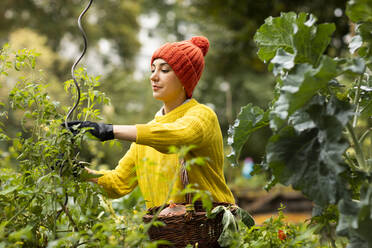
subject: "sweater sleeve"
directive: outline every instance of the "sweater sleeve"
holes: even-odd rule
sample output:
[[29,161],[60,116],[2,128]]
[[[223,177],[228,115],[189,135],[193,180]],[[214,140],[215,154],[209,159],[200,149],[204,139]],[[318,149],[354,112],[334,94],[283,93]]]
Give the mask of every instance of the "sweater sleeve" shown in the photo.
[[136,143],[139,144],[150,146],[163,153],[169,152],[169,147],[171,146],[192,145],[201,146],[205,140],[206,132],[210,132],[209,127],[210,127],[213,116],[209,111],[205,111],[198,109],[198,111],[190,111],[182,117],[173,122],[166,123],[158,122],[153,122],[146,124],[136,124],[137,132],[137,136]]
[[131,147],[124,156],[119,162],[117,167],[113,170],[109,171],[98,171],[98,173],[104,174],[98,180],[98,184],[104,188],[110,198],[118,198],[125,195],[129,193],[137,186],[137,182],[135,166],[136,156],[135,147],[135,143],[132,143]]

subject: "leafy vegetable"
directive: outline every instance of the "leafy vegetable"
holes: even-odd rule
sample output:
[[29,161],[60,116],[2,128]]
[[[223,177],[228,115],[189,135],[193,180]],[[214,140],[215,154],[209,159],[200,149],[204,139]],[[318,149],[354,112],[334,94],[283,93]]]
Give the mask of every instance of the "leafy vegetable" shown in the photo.
[[279,18],[270,17],[265,20],[265,24],[259,28],[254,37],[255,42],[258,44],[259,48],[258,55],[260,59],[266,62],[270,61],[275,55],[279,48],[283,49],[286,52],[295,56],[295,63],[309,63],[316,66],[323,52],[324,52],[330,41],[330,37],[335,29],[334,24],[322,24],[315,27],[316,20],[315,16],[304,13],[297,14],[292,12],[288,13],[282,13]]
[[234,242],[235,234],[237,234],[239,229],[238,226],[237,219],[241,219],[244,224],[248,227],[252,227],[255,223],[253,219],[247,212],[240,208],[235,208],[236,214],[236,218],[233,214],[230,208],[221,205],[214,208],[211,212],[209,218],[215,218],[218,214],[223,213],[222,222],[222,226],[223,226],[221,234],[217,242],[223,247],[230,247]]
[[251,133],[259,129],[268,125],[268,113],[263,111],[258,107],[253,107],[250,103],[248,105],[242,108],[239,114],[232,127],[230,127],[228,131],[229,135],[228,143],[232,146],[232,150],[230,155],[228,157],[232,163],[236,163],[236,159],[238,159],[242,148],[244,144],[249,138]]
[[[372,141],[371,112],[372,89],[371,84],[372,4],[371,0],[350,0],[347,5],[347,13],[352,21],[358,22],[355,35],[349,45],[351,54],[357,52],[359,57],[346,56],[342,58],[333,58],[324,54],[335,28],[333,24],[316,24],[316,18],[310,14],[282,13],[280,17],[269,17],[256,33],[254,38],[258,46],[258,55],[260,59],[269,64],[269,68],[276,77],[276,94],[268,110],[250,111],[256,108],[250,104],[243,108],[236,121],[229,131],[229,142],[233,151],[229,159],[238,159],[241,149],[252,133],[257,130],[259,117],[265,115],[265,123],[269,121],[272,134],[267,144],[264,162],[254,168],[266,171],[271,178],[270,186],[276,183],[293,186],[314,201],[318,210],[316,219],[331,223],[336,219],[327,213],[327,209],[336,208],[340,217],[337,224],[337,234],[349,238],[349,247],[370,247],[372,243],[371,237],[367,233],[372,227],[371,215],[372,203],[371,199],[372,169],[370,146]],[[247,118],[242,112],[250,113]],[[331,227],[330,223],[321,225]],[[239,122],[246,121],[244,125]],[[319,215],[325,215],[319,219]]]

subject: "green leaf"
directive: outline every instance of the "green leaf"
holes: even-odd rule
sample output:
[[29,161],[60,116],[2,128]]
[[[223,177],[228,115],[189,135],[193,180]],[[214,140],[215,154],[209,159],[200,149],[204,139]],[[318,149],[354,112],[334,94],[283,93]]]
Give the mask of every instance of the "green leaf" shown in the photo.
[[338,75],[337,64],[334,60],[327,56],[323,56],[319,65],[317,68],[313,68],[310,64],[297,64],[286,76],[282,78],[282,84],[280,88],[280,95],[278,99],[274,104],[273,109],[270,113],[270,127],[277,131],[283,124],[283,120],[285,120],[305,104],[321,89],[326,87],[331,79]]
[[349,0],[347,3],[346,9],[346,13],[349,18],[354,22],[372,22],[372,0]]
[[235,238],[234,235],[238,230],[238,226],[236,222],[235,218],[231,211],[224,206],[217,206],[212,210],[211,214],[211,218],[213,218],[218,214],[222,212],[223,213],[222,222],[222,226],[223,226],[221,234],[218,240],[219,245],[223,247],[228,247],[233,243]]
[[354,36],[353,36],[350,43],[349,44],[349,49],[351,54],[354,54],[356,50],[357,50],[361,47],[363,43],[362,38],[360,35],[356,35]]
[[86,169],[82,169],[81,172],[81,174],[79,176],[80,180],[85,181],[86,181],[93,178],[98,178],[104,175],[102,174],[95,174],[89,173]]
[[365,117],[368,118],[372,116],[372,102],[370,101],[362,110],[360,114],[361,114],[361,117]]
[[315,128],[316,126],[315,122],[310,118],[310,116],[307,112],[301,111],[297,111],[293,114],[292,114],[288,121],[294,128],[298,133],[303,132],[303,131]]
[[349,144],[342,137],[343,128],[350,119],[353,113],[350,104],[339,101],[335,98],[331,98],[328,102],[322,97],[315,97],[303,110],[306,114],[295,113],[296,118],[291,119],[292,126],[287,126],[271,137],[267,146],[266,156],[266,160],[276,180],[285,185],[293,185],[294,188],[300,190],[317,204],[321,206],[337,203],[347,192],[347,187],[341,175],[347,168],[342,156]]
[[9,236],[9,240],[13,242],[24,240],[29,241],[27,240],[32,240],[33,234],[32,236],[32,231],[33,227],[31,226],[27,226],[21,229],[11,233]]
[[251,103],[246,106],[242,107],[240,112],[238,116],[233,125],[229,127],[228,133],[229,137],[228,138],[228,144],[231,146],[232,150],[228,157],[229,161],[233,164],[237,164],[237,161],[239,158],[241,150],[249,138],[251,134],[259,129],[268,125],[268,112],[264,111],[258,107],[252,105]]
[[359,33],[362,38],[364,42],[371,42],[372,38],[372,22],[365,22],[367,23],[362,23],[357,25],[356,31]]
[[220,206],[216,206],[215,209],[214,207],[209,216],[209,218],[214,218],[220,213],[225,211],[226,209],[227,208],[221,205],[218,205]]
[[[277,49],[281,48],[290,53],[294,53],[292,37],[291,36],[294,32],[294,25],[297,15],[293,12],[288,13],[282,13],[280,17],[275,18],[269,17],[265,19],[265,23],[259,28],[254,37],[254,40],[257,44],[259,48],[258,53],[259,58],[263,61],[266,62],[270,61],[275,55]],[[281,31],[285,30],[285,32]]]
[[363,42],[363,46],[358,50],[358,54],[363,57],[370,57],[372,52],[372,22],[366,22],[357,25],[356,30],[357,34],[359,34],[362,38]]
[[255,222],[251,215],[246,211],[239,207],[236,210],[236,216],[241,219],[244,224],[249,228],[255,225]]
[[372,226],[372,185],[366,183],[361,187],[361,192],[360,201],[354,201],[350,199],[341,200],[339,204],[338,204],[340,212],[340,219],[336,230],[338,235],[345,236],[349,238],[350,242],[350,247],[372,247],[372,237],[370,233]]
[[357,57],[359,58],[343,59],[335,59],[339,65],[341,70],[344,72],[347,72],[358,75],[362,74],[365,72],[366,64],[365,60],[363,58]]
[[371,230],[372,226],[372,185],[370,184],[366,184],[361,188],[361,193],[359,205],[360,208],[358,216],[358,234],[363,237],[363,239],[367,241],[370,247],[371,245],[372,247],[372,238],[370,230]]
[[293,68],[295,64],[294,63],[295,56],[292,54],[288,53],[281,48],[279,48],[276,53],[275,57],[271,60],[271,62],[273,65],[273,73],[276,77],[281,71],[285,70],[283,69],[289,70]]
[[0,191],[0,195],[6,195],[15,191],[19,189],[20,187],[20,185],[14,185],[16,186],[11,186],[5,189]]
[[360,110],[359,115],[360,113],[360,118],[364,118],[367,119],[371,117],[372,115],[372,77],[370,76],[365,79],[367,80],[362,80],[360,88],[360,92],[361,91],[359,104],[360,106]]
[[[298,24],[299,26],[299,30],[294,36],[295,48],[297,56],[296,57],[296,62],[301,63],[310,63],[316,67],[321,57],[329,44],[331,40],[332,35],[335,30],[335,26],[333,23],[331,24],[324,23],[316,26],[312,24],[316,22],[312,22],[310,27],[309,22],[303,23],[302,22]],[[312,16],[310,15],[310,21]]]
[[318,63],[321,56],[329,44],[331,36],[335,29],[335,24],[321,24],[317,26],[315,24],[316,20],[315,16],[304,13],[297,14],[290,12],[288,13],[282,13],[280,17],[275,18],[271,17],[267,18],[264,23],[255,34],[254,39],[259,49],[258,51],[258,55],[261,60],[265,62],[269,61],[276,55],[279,48],[295,56],[295,63],[309,63],[316,66]]

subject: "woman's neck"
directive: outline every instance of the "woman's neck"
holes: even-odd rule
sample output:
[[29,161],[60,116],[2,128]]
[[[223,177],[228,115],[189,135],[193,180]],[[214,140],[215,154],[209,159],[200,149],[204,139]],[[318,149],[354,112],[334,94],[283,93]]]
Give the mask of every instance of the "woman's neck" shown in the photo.
[[186,99],[186,97],[182,97],[173,101],[168,102],[164,102],[163,111],[164,109],[164,114],[166,114],[170,112],[171,111],[184,103]]

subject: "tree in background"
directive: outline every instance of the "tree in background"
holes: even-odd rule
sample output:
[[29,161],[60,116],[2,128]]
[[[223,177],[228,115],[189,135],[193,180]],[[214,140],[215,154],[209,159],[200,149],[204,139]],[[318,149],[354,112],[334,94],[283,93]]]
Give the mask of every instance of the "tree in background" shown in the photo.
[[[80,35],[76,25],[76,20],[83,8],[84,1],[76,1],[72,0],[62,1],[54,1],[52,5],[49,1],[39,1],[29,0],[21,1],[5,0],[0,2],[0,42],[2,43],[7,40],[8,34],[14,29],[27,27],[34,30],[40,34],[49,38],[47,44],[55,51],[60,50],[63,45],[63,41],[69,40],[80,44]],[[122,60],[124,68],[131,70],[133,65],[133,58],[136,54],[140,46],[137,36],[139,26],[137,19],[140,12],[140,2],[132,0],[126,1],[112,0],[114,1],[95,1],[88,17],[84,24],[87,33],[89,37],[89,46],[93,48],[95,46],[104,39],[112,44],[112,52],[117,53]],[[101,54],[106,63],[111,63],[109,54]],[[66,73],[62,70],[61,73]]]

